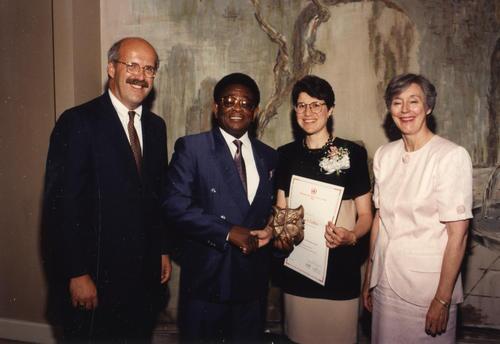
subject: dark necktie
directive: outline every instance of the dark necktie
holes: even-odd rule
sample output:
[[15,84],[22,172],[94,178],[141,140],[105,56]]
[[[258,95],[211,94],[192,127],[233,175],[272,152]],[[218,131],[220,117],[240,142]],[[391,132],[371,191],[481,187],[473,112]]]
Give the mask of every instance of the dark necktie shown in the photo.
[[232,142],[236,145],[237,149],[234,157],[234,161],[239,175],[242,182],[245,193],[247,193],[247,185],[246,172],[245,163],[243,158],[241,149],[242,143],[241,141],[236,139]]
[[137,170],[141,175],[142,156],[140,143],[137,132],[134,125],[134,118],[136,114],[135,111],[129,111],[128,113],[129,117],[129,121],[127,127],[129,135],[131,149],[133,153],[137,169]]

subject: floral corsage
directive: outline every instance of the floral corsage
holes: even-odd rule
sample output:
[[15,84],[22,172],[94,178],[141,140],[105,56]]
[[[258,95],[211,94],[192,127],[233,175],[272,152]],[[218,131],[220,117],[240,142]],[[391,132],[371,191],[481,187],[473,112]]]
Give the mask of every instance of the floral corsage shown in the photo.
[[342,171],[350,168],[349,150],[344,147],[330,146],[326,152],[324,157],[320,160],[319,164],[321,171],[328,175],[334,173],[341,175]]

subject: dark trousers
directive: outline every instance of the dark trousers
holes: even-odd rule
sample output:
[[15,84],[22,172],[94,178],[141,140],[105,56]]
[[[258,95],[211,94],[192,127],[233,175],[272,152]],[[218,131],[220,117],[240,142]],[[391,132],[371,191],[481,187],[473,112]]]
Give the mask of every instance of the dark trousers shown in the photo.
[[180,305],[178,322],[182,343],[203,342],[210,343],[231,342],[242,343],[249,342],[253,343],[261,341],[263,336],[265,319],[265,304],[264,300],[255,300],[243,302],[227,303],[215,303],[199,300],[182,298]]
[[64,338],[63,342],[70,343],[150,343],[152,339],[152,334],[156,318],[154,312],[143,305],[132,305],[115,305],[111,307],[103,306],[98,306],[95,310],[89,311],[72,308],[67,308],[64,317],[63,322]]

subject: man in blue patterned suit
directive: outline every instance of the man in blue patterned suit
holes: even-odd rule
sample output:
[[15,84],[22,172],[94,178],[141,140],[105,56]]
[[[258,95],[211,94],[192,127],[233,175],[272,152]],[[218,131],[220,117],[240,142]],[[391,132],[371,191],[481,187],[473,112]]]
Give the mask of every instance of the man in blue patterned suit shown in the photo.
[[267,226],[274,198],[274,170],[278,161],[275,150],[254,138],[249,136],[248,131],[258,110],[260,92],[254,80],[245,74],[235,73],[224,77],[215,85],[213,111],[217,125],[211,131],[180,138],[176,143],[167,178],[167,189],[164,209],[172,226],[181,237],[182,244],[180,262],[181,266],[179,324],[182,339],[188,341],[256,341],[262,336],[265,318],[265,303],[267,291],[271,245],[267,245],[271,236],[271,230]]

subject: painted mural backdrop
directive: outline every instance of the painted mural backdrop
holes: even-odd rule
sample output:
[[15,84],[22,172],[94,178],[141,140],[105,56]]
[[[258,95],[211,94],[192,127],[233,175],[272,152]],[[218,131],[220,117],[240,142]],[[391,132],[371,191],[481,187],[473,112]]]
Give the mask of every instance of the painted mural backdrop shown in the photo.
[[[475,168],[474,204],[480,214],[486,187],[490,186],[492,210],[500,195],[493,170],[499,163],[498,114],[500,110],[500,0],[428,0],[424,1],[402,0],[181,0],[101,0],[102,57],[105,64],[105,49],[122,36],[143,36],[157,48],[161,61],[155,92],[154,111],[166,120],[168,128],[168,144],[171,150],[177,137],[206,130],[211,126],[212,91],[216,81],[226,74],[237,71],[252,75],[260,87],[263,99],[260,105],[258,135],[267,143],[275,147],[292,140],[290,94],[293,83],[306,74],[313,73],[326,79],[333,85],[336,95],[334,122],[336,135],[364,143],[371,157],[379,145],[389,141],[383,124],[387,117],[382,95],[388,80],[398,73],[413,72],[425,74],[437,86],[438,102],[434,113],[438,133],[465,147],[471,154]],[[489,280],[482,271],[494,271],[500,264],[500,253],[483,242],[481,246],[472,244],[470,257],[481,257],[468,264],[474,268],[465,276],[470,318],[466,322],[500,326],[500,291],[485,294],[481,284],[500,285],[500,273],[492,274]],[[499,220],[489,213],[497,233]]]

